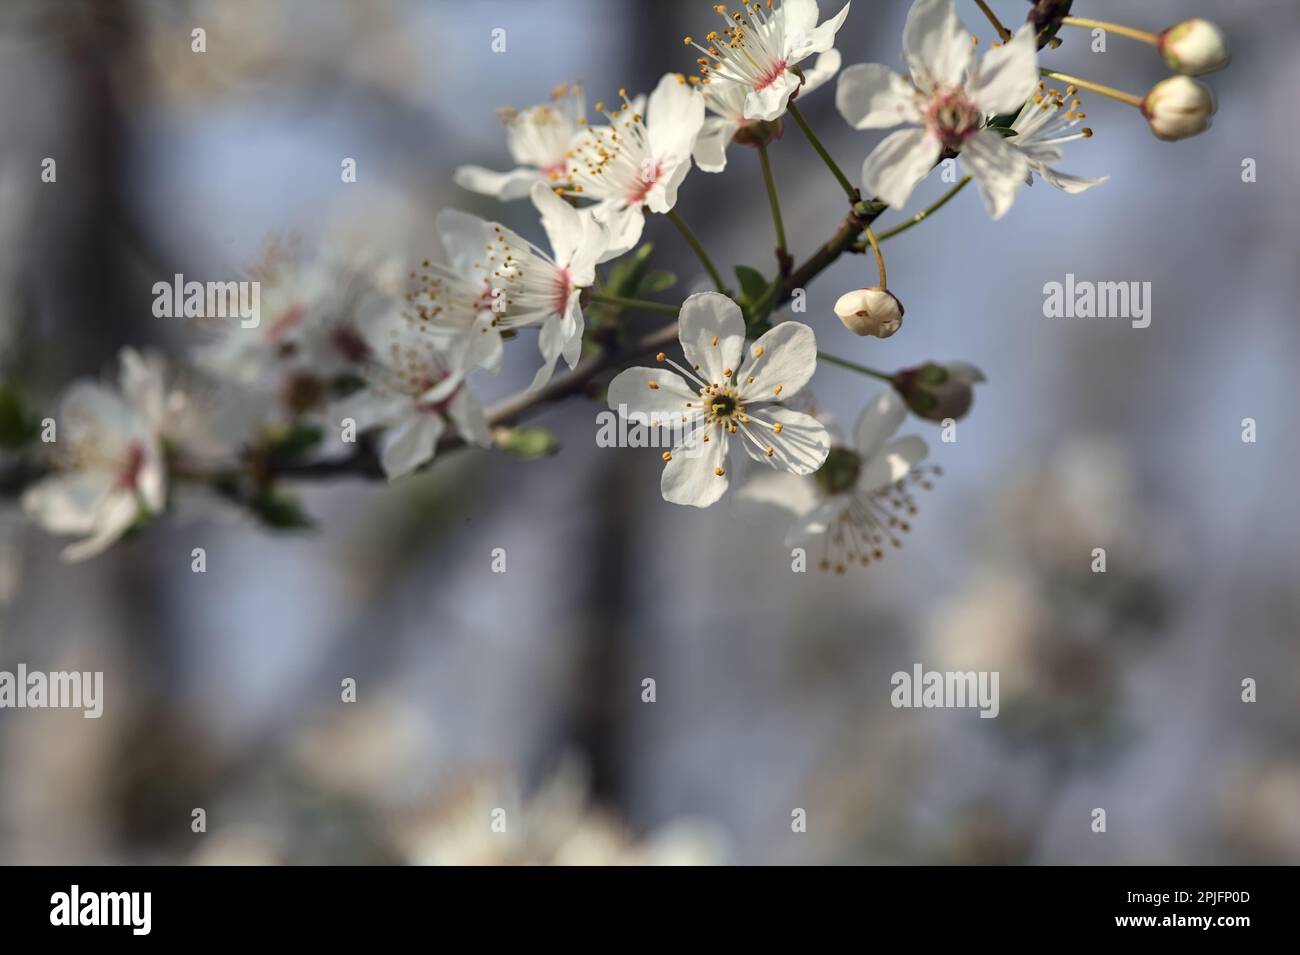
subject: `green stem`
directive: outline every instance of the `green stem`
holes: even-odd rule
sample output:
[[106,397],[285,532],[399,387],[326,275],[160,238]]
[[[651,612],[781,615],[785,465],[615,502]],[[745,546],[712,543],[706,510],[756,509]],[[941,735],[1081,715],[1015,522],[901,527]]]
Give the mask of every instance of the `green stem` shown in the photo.
[[712,279],[717,290],[726,292],[726,287],[720,274],[697,237],[677,211],[673,209],[668,212],[668,217],[675,225]]
[[679,313],[680,306],[633,298],[628,298],[600,292],[592,291],[589,296],[591,301],[623,307],[663,313],[676,317]]
[[939,210],[960,192],[971,180],[971,176],[967,175],[935,202],[915,215],[910,219],[877,235],[877,241],[882,242],[907,230],[924,220]]
[[772,172],[766,144],[758,145],[758,153],[763,176],[767,191],[776,235],[778,258],[784,259],[787,254],[787,243],[775,180]]
[[850,200],[857,200],[857,191],[840,168],[835,162],[806,121],[796,104],[792,102],[788,104],[788,111],[820,157],[834,175]]
[[893,375],[883,372],[819,351],[818,359],[858,373],[892,383]]

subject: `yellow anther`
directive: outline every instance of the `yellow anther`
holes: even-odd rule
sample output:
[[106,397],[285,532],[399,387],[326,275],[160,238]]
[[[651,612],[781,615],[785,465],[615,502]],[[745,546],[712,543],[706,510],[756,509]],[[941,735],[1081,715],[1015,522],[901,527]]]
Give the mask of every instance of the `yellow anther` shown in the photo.
[[725,475],[725,469],[720,466],[715,469],[715,475],[720,477]]
[[773,425],[773,433],[780,433],[783,429],[783,423],[778,422]]
[[663,461],[667,462],[672,460],[672,453],[669,451],[664,451],[661,456]]

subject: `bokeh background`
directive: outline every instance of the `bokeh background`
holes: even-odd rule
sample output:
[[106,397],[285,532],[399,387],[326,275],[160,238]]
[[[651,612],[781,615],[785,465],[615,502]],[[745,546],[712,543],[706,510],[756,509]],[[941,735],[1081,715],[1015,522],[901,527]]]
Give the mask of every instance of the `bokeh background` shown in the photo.
[[[0,668],[105,670],[106,712],[97,722],[72,711],[0,710],[0,862],[713,861],[749,863],[1247,863],[1300,861],[1300,662],[1295,481],[1300,227],[1294,101],[1300,82],[1300,7],[1289,0],[1078,0],[1075,13],[1157,29],[1196,13],[1216,19],[1234,46],[1232,68],[1210,78],[1220,106],[1212,131],[1180,145],[1157,142],[1135,111],[1085,95],[1094,139],[1069,147],[1065,169],[1111,181],[1077,198],[1035,184],[1002,222],[990,223],[974,190],[887,246],[891,284],[908,306],[904,331],[886,343],[854,338],[833,319],[834,298],[871,277],[869,259],[846,256],[809,289],[808,315],[825,350],[885,368],[960,357],[989,376],[954,444],[914,419],[946,474],[925,498],[904,551],[848,576],[791,573],[782,517],[721,505],[701,513],[661,501],[657,452],[596,448],[596,404],[577,399],[540,415],[564,450],[539,462],[466,452],[396,486],[357,479],[304,486],[317,531],[277,536],[218,506],[161,523],[84,566],[59,563],[59,542],[23,522],[9,499],[0,512]],[[124,343],[186,353],[190,330],[151,314],[152,283],[175,273],[222,279],[280,233],[312,246],[340,236],[417,260],[436,252],[432,217],[445,205],[490,215],[535,236],[528,205],[499,206],[451,185],[457,164],[510,168],[495,108],[543,102],[554,83],[582,80],[592,101],[694,66],[680,38],[714,25],[708,1],[508,0],[501,2],[11,0],[0,7],[0,364],[44,407],[72,377],[105,372]],[[734,146],[726,176],[689,175],[678,206],[722,262],[772,268],[770,226],[755,156]],[[833,231],[844,210],[834,182],[793,126],[772,152],[794,252],[802,258]],[[1002,714],[891,708],[889,676],[912,667],[1000,670]],[[1043,318],[1043,283],[1078,278],[1153,283],[1153,323]],[[1104,54],[1068,28],[1052,65],[1137,92],[1166,75],[1152,49],[1112,36]],[[898,62],[906,3],[856,0],[837,45],[849,62]],[[846,128],[827,89],[808,98],[803,110],[851,174],[878,137]],[[813,382],[819,407],[850,423],[877,385],[826,366]],[[686,290],[703,277],[666,221],[651,219],[646,236]],[[476,384],[488,398],[524,387],[535,361],[531,346],[511,349],[505,371]],[[958,0],[966,24],[991,39],[974,3]],[[494,807],[508,808],[509,836],[488,834]],[[932,176],[912,202],[917,209],[947,187]],[[339,182],[342,156],[358,159],[359,182]],[[58,184],[37,177],[44,156],[58,157]],[[1026,3],[998,0],[1005,21],[1020,22]],[[192,547],[207,548],[208,573],[190,573]],[[1107,574],[1089,572],[1093,547],[1108,549]],[[190,52],[192,27],[206,28],[208,53]],[[343,678],[358,680],[357,703],[339,702]],[[1092,808],[1107,809],[1108,832],[1090,831]],[[1258,703],[1240,701],[1245,677],[1259,681]],[[507,550],[508,573],[490,573],[495,547]],[[657,703],[641,702],[643,678],[657,680]],[[207,832],[191,832],[193,808],[207,810]],[[1241,441],[1245,417],[1257,420],[1258,442]],[[1244,158],[1257,161],[1258,182],[1241,181]],[[506,29],[506,52],[490,50],[492,29]],[[791,832],[793,809],[806,810],[807,832]]]

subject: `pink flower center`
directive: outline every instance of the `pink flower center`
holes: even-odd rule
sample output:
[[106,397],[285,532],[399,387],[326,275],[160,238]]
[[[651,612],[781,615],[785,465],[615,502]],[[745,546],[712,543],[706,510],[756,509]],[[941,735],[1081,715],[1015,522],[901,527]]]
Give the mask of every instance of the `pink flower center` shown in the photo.
[[146,461],[145,447],[139,442],[133,442],[127,449],[126,454],[119,472],[115,486],[115,490],[134,491],[137,486]]
[[768,67],[761,72],[756,79],[754,86],[755,91],[761,91],[772,85],[786,72],[788,64],[786,59],[782,59]]
[[638,206],[643,205],[650,190],[658,181],[663,172],[662,165],[656,164],[652,170],[644,169],[641,175],[635,179],[627,198],[630,205]]
[[939,139],[945,148],[959,150],[968,138],[981,128],[984,114],[960,91],[943,93],[932,101],[926,111],[925,120],[928,127]]
[[563,315],[567,309],[568,301],[574,285],[568,268],[559,269],[555,276],[553,308],[556,313]]
[[270,325],[267,332],[267,338],[270,343],[275,344],[279,343],[295,329],[302,321],[305,316],[305,308],[299,304],[295,304],[282,312]]

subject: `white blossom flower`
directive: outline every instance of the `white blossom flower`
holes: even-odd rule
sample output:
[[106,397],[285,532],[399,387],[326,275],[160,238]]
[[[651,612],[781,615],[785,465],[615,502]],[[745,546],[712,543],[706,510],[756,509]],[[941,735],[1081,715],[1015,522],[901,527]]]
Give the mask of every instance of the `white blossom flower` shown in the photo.
[[[739,11],[729,11],[723,3],[712,7],[724,21],[724,29],[706,34],[707,47],[686,36],[685,42],[705,54],[697,61],[706,84],[718,80],[737,84],[744,92],[742,119],[749,121],[773,121],[785,113],[792,94],[800,87],[801,79],[792,68],[813,53],[826,53],[832,49],[835,37],[850,10],[848,2],[832,19],[818,24],[819,12],[816,0],[785,0],[775,9],[756,0],[742,1]],[[837,58],[824,65],[839,68]]]
[[258,323],[245,327],[242,317],[202,319],[204,330],[210,330],[213,336],[194,350],[194,359],[197,366],[220,380],[249,388],[278,387],[284,377],[306,369],[317,380],[345,372],[365,357],[363,340],[358,330],[370,289],[364,267],[359,267],[341,250],[326,249],[305,260],[294,245],[271,241],[261,261],[248,270],[248,280],[258,284]]
[[623,371],[610,384],[607,397],[610,408],[629,418],[635,415],[678,428],[685,437],[667,453],[660,486],[665,501],[704,508],[718,500],[728,488],[728,453],[731,437],[736,435],[751,459],[798,474],[810,474],[823,464],[830,447],[829,433],[814,417],[781,406],[811,379],[816,367],[816,341],[811,327],[791,321],[775,326],[745,350],[745,324],[739,306],[721,293],[705,292],[688,297],[679,316],[679,336],[687,364],[684,368],[661,353],[656,357],[675,369],[637,367]]
[[782,474],[756,476],[739,491],[743,500],[775,505],[792,512],[796,519],[786,537],[786,547],[804,546],[821,539],[820,569],[844,573],[850,563],[866,565],[883,557],[885,544],[901,547],[901,535],[911,530],[907,519],[918,510],[913,490],[931,488],[931,477],[941,473],[937,467],[923,469],[916,467],[929,454],[925,440],[918,436],[892,437],[907,415],[907,407],[896,393],[887,389],[863,411],[856,425],[854,447],[833,446],[824,465],[809,478]]
[[493,318],[497,328],[515,328],[528,325],[539,325],[539,348],[544,362],[535,375],[529,390],[540,388],[551,378],[558,359],[562,356],[570,369],[575,366],[581,354],[584,321],[580,303],[581,291],[595,283],[595,267],[605,254],[611,240],[609,231],[591,215],[577,210],[548,187],[535,183],[531,194],[555,258],[501,225],[493,225],[494,237],[488,247],[488,261],[493,268],[490,280],[494,290],[504,301],[504,309]]
[[[157,421],[150,417],[161,409],[153,402],[156,396],[150,384],[135,376],[128,395],[88,379],[71,384],[62,399],[55,449],[57,473],[36,483],[25,492],[20,503],[26,515],[51,533],[84,537],[61,552],[65,561],[80,561],[101,553],[122,536],[141,516],[160,513],[165,506],[167,478]],[[132,378],[140,371],[135,353],[123,350],[124,378]],[[145,408],[132,403],[132,398],[146,401]]]
[[1040,82],[1038,94],[1023,107],[1011,125],[1014,134],[1007,137],[1006,143],[1022,152],[1029,164],[1030,172],[1026,181],[1030,185],[1034,172],[1055,188],[1075,195],[1105,181],[1110,177],[1086,178],[1061,172],[1052,166],[1063,158],[1061,146],[1068,142],[1091,138],[1092,130],[1086,127],[1076,132],[1072,131],[1087,117],[1079,110],[1082,104],[1070,87],[1063,93]]
[[860,64],[847,68],[839,78],[836,102],[842,116],[856,129],[888,128],[904,122],[915,127],[888,135],[863,162],[862,178],[865,189],[891,206],[904,206],[917,184],[929,173],[945,150],[958,151],[978,184],[992,218],[1004,216],[1030,170],[1027,157],[985,126],[991,117],[1019,111],[1037,89],[1038,77],[1035,32],[1027,24],[1008,42],[989,51],[977,65],[973,63],[973,39],[957,17],[952,0],[916,0],[909,12],[903,41],[911,82],[882,64]]
[[456,184],[470,191],[504,200],[526,198],[536,182],[558,183],[565,178],[569,170],[568,152],[584,121],[585,101],[581,85],[565,83],[552,91],[550,103],[537,105],[518,111],[511,109],[501,110],[498,114],[506,128],[508,151],[518,167],[502,174],[474,165],[460,166],[453,175]]
[[455,366],[434,338],[414,332],[409,326],[401,325],[393,331],[387,349],[376,348],[362,371],[365,388],[336,403],[332,410],[336,423],[351,418],[358,432],[384,428],[380,449],[380,464],[389,479],[401,478],[432,459],[449,425],[468,443],[484,446],[491,445],[491,434],[481,406],[465,384],[465,368]]
[[504,309],[504,298],[494,297],[488,251],[496,235],[493,224],[478,217],[453,209],[439,211],[434,222],[447,262],[422,261],[420,270],[410,276],[417,283],[415,289],[407,294],[407,320],[434,341],[451,366],[466,371],[482,367],[494,372],[499,370],[503,352],[502,337],[494,322],[497,312]]
[[[722,172],[726,165],[726,148],[743,131],[755,130],[756,136],[769,136],[758,141],[766,142],[776,133],[766,134],[762,129],[763,121],[747,118],[744,111],[751,91],[747,85],[713,76],[707,83],[700,84],[708,113],[696,141],[693,151],[694,162],[703,171],[713,173]],[[803,84],[799,89],[799,96],[806,96],[829,81],[839,69],[842,55],[835,49],[830,49],[819,56],[813,67],[805,72]]]
[[[679,74],[665,74],[646,102],[640,97],[630,101],[621,89],[622,107],[607,114],[609,126],[589,127],[574,140],[569,178],[563,189],[596,202],[586,211],[609,229],[610,245],[598,261],[607,261],[632,249],[641,238],[646,210],[662,214],[673,210],[679,186],[690,169],[692,147],[704,121],[704,98]],[[597,103],[596,111],[605,112],[603,103]]]

